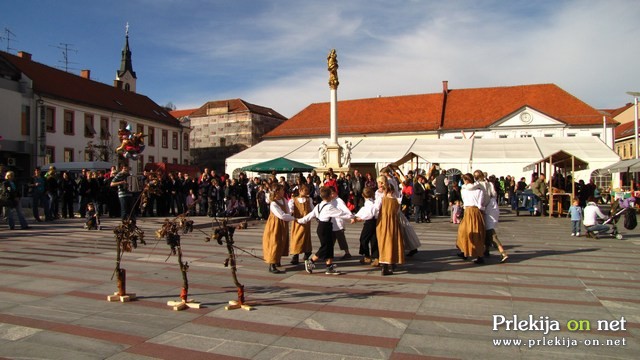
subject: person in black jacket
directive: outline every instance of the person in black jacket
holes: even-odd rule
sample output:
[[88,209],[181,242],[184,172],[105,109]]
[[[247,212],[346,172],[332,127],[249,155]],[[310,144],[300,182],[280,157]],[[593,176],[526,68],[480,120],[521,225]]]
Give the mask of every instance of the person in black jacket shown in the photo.
[[63,172],[62,175],[61,185],[62,191],[62,218],[74,218],[74,201],[77,194],[77,189],[75,181],[71,178],[68,172]]
[[413,194],[411,200],[413,206],[413,210],[415,215],[415,222],[420,223],[424,222],[425,216],[426,195],[425,180],[424,176],[418,175],[415,180],[413,184]]

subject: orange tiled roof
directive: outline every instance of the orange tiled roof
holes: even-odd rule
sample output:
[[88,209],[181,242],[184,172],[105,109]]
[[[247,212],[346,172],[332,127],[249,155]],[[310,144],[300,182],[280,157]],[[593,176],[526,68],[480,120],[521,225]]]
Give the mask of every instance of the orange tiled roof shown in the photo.
[[125,91],[109,85],[92,80],[39,63],[27,58],[20,57],[0,51],[0,56],[12,64],[33,81],[34,92],[50,97],[132,116],[175,127],[180,127],[179,121],[170,114],[164,108],[145,96],[137,93]]
[[[399,132],[414,132],[429,131],[437,129],[440,122],[443,94],[427,94],[390,97],[383,97],[368,99],[339,101],[338,108],[338,133],[343,134],[357,134]],[[293,136],[307,136],[330,135],[330,103],[316,103],[309,106],[267,134],[266,137]]]
[[211,108],[223,108],[228,107],[227,113],[242,112],[249,112],[286,120],[287,118],[270,108],[249,103],[241,99],[229,99],[227,100],[220,100],[207,102],[202,106],[194,111],[189,115],[192,117],[199,117],[208,116],[207,110]]
[[[487,127],[527,106],[558,120],[573,126],[601,125],[603,114],[560,88],[554,84],[541,84],[506,87],[463,89],[449,89],[443,115],[443,93],[338,101],[338,133],[343,134],[363,134],[397,132],[423,132],[443,130],[478,129]],[[330,103],[312,104],[266,135],[266,137],[310,136],[329,135]],[[607,117],[608,124],[618,124],[612,118]]]
[[624,123],[615,128],[615,136],[614,136],[616,140],[623,138],[630,137],[634,138],[633,137],[635,133],[635,122],[633,121],[629,121],[631,122]]
[[169,112],[171,115],[177,119],[179,119],[186,116],[190,116],[191,114],[197,110],[198,109],[185,109],[183,110],[174,110]]

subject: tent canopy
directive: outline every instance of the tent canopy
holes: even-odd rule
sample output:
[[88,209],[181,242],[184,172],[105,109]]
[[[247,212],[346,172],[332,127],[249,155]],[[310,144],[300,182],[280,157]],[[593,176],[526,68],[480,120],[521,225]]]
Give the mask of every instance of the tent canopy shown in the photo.
[[625,159],[627,160],[622,160],[604,168],[602,170],[608,171],[612,173],[626,172],[633,171],[640,171],[640,159]]
[[538,164],[548,163],[553,166],[565,168],[570,168],[574,171],[576,171],[588,169],[588,162],[585,161],[563,150],[561,150],[554,153],[523,168],[523,171],[531,171],[535,169]]
[[285,173],[308,172],[312,171],[314,167],[306,164],[288,159],[283,157],[278,158],[248,166],[241,168],[242,171],[249,171],[261,173],[270,173],[275,170],[278,173]]

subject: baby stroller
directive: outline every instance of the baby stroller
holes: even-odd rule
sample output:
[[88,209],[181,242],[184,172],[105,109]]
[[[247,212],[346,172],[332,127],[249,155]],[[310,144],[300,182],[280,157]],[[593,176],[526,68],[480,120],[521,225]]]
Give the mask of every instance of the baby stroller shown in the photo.
[[635,212],[634,208],[627,207],[623,207],[618,209],[615,213],[601,223],[610,227],[610,229],[605,231],[599,231],[595,232],[591,231],[587,231],[587,237],[597,239],[603,236],[608,236],[613,237],[619,240],[623,239],[623,235],[618,232],[617,225],[618,221],[622,215],[625,215],[625,219],[624,224],[625,228],[630,229],[636,228],[637,221]]

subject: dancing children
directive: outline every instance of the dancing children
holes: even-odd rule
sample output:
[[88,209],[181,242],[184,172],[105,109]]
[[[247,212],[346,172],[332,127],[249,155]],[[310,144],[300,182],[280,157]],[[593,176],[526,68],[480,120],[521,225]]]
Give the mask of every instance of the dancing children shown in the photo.
[[284,198],[284,186],[280,184],[276,184],[273,191],[270,194],[270,215],[265,225],[262,242],[263,242],[263,256],[266,263],[269,264],[268,272],[276,274],[283,272],[277,268],[283,255],[288,255],[289,247],[289,231],[287,222],[294,220],[294,217],[288,213],[288,208]]
[[569,208],[567,216],[569,216],[571,220],[572,226],[572,231],[571,236],[580,236],[580,223],[582,219],[582,209],[579,205],[579,199],[574,197],[573,201],[573,205]]
[[[341,260],[347,260],[352,258],[352,255],[350,253],[349,246],[345,236],[344,221],[340,218],[332,218],[332,228],[333,232],[334,246],[337,239],[340,250],[344,250],[344,254]],[[338,196],[338,192],[332,187],[330,187],[332,194],[332,205],[337,208],[347,212],[351,213],[351,211],[346,205],[344,201]]]
[[305,224],[315,217],[318,221],[317,234],[321,244],[316,254],[305,261],[305,269],[308,273],[312,273],[315,266],[315,262],[321,259],[325,260],[326,268],[325,274],[332,275],[338,275],[341,273],[336,270],[333,260],[334,253],[332,223],[331,219],[337,217],[344,219],[352,219],[353,215],[350,211],[346,212],[336,207],[332,203],[332,196],[330,187],[324,186],[320,188],[320,196],[322,200],[311,212],[302,218],[296,221],[300,224]]
[[378,193],[382,194],[381,198],[376,198],[376,206],[380,209],[376,229],[376,236],[378,241],[379,255],[379,263],[383,265],[381,271],[382,275],[391,275],[396,264],[400,264],[404,263],[404,253],[403,234],[399,219],[403,215],[399,213],[399,202],[393,185],[388,182],[386,176],[379,176],[377,180],[378,186]]
[[[290,264],[297,265],[299,262],[299,254],[304,252],[304,260],[308,260],[312,253],[311,234],[311,228],[310,223],[302,225],[293,220],[291,228],[291,235],[289,253],[294,255],[293,256]],[[305,184],[301,184],[298,189],[298,196],[295,196],[290,199],[288,204],[290,212],[294,218],[298,219],[303,217],[313,210],[312,200],[309,196],[309,187]]]
[[[500,262],[504,262],[508,259],[508,255],[504,249],[502,244],[499,239],[495,230],[499,220],[499,209],[497,201],[497,193],[494,184],[486,179],[485,174],[480,170],[475,170],[473,174],[475,181],[475,186],[480,186],[483,191],[482,206],[484,207],[484,211],[483,215],[485,224],[485,244],[484,257],[490,257],[489,249],[492,243],[495,244],[502,256]],[[480,264],[484,262],[483,258],[479,258],[476,262]]]
[[378,256],[379,258],[378,244],[376,234],[376,225],[379,209],[376,207],[374,199],[374,189],[366,187],[362,193],[364,200],[364,205],[357,213],[350,223],[364,221],[364,225],[360,237],[360,245],[359,254],[364,256],[360,261],[361,264],[371,264],[371,266],[379,266]]
[[460,251],[457,255],[464,260],[470,257],[478,257],[474,262],[478,264],[484,263],[483,257],[485,249],[485,237],[486,237],[484,217],[482,211],[484,210],[483,201],[484,196],[482,187],[474,184],[474,179],[472,174],[467,173],[461,176],[464,183],[461,189],[461,195],[464,206],[464,216],[458,228],[456,246]]

